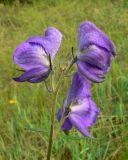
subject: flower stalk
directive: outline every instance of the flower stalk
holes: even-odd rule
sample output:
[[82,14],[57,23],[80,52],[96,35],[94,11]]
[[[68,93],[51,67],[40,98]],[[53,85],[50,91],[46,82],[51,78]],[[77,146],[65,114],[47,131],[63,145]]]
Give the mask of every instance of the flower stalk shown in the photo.
[[[71,61],[70,65],[65,69],[65,72],[64,70],[62,71],[57,84],[55,88],[55,90],[53,90],[52,94],[53,106],[51,110],[51,123],[50,130],[49,141],[47,155],[47,160],[50,160],[51,159],[51,155],[53,142],[54,126],[55,118],[56,101],[58,92],[61,84],[62,84],[65,74],[67,74],[71,67],[73,66],[74,62],[75,61]],[[54,84],[54,79],[50,79],[53,81],[50,83]]]
[[51,156],[52,149],[53,139],[54,123],[55,119],[55,108],[57,95],[57,91],[55,94],[54,91],[52,95],[53,97],[53,106],[51,112],[51,122],[50,131],[49,140],[48,149],[47,156],[47,160],[50,160]]

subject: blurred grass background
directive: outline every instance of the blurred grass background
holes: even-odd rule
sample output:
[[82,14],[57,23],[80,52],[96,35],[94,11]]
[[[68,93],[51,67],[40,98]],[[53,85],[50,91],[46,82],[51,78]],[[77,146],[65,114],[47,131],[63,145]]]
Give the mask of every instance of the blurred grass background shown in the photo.
[[[109,35],[116,45],[118,54],[117,60],[113,60],[111,70],[104,83],[100,84],[94,84],[92,88],[93,98],[102,111],[96,125],[90,128],[90,132],[94,137],[93,141],[83,137],[76,130],[72,130],[70,136],[66,136],[60,130],[59,124],[56,120],[55,127],[54,142],[52,156],[53,160],[128,160],[128,52],[128,0],[72,0],[41,0],[35,1],[29,0],[29,2],[16,0],[7,4],[10,1],[6,1],[0,3],[0,160],[38,160],[45,159],[47,150],[50,121],[50,110],[52,106],[51,97],[47,92],[43,84],[16,83],[11,78],[20,74],[16,69],[12,59],[14,50],[17,45],[31,36],[38,35],[43,35],[45,30],[49,26],[53,26],[58,28],[63,34],[63,42],[55,61],[55,65],[65,66],[69,59],[72,45],[77,51],[77,30],[79,25],[82,21],[89,20],[95,23],[104,31]],[[58,96],[57,103],[57,108],[59,108],[63,102],[63,100],[66,95],[71,82],[71,78],[66,78]],[[56,75],[60,74],[59,68]]]

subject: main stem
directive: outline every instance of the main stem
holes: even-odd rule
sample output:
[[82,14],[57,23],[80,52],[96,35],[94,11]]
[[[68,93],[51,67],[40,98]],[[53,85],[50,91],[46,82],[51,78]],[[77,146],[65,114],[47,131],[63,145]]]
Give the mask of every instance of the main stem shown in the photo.
[[59,80],[56,86],[55,90],[52,94],[53,105],[52,109],[51,113],[52,111],[51,116],[51,122],[50,131],[49,140],[48,149],[47,156],[47,160],[50,160],[51,158],[52,147],[53,141],[53,135],[54,127],[55,115],[56,101],[57,96],[59,88],[63,80],[64,75],[67,74],[67,73],[75,62],[74,59],[64,72],[61,73]]
[[52,111],[51,115],[52,113],[51,118],[51,124],[50,129],[49,142],[47,156],[47,160],[50,160],[51,156],[52,147],[53,141],[53,131],[54,127],[55,115],[55,108],[56,102],[57,92],[55,93],[53,93],[53,101],[54,101],[53,105],[51,113]]
[[49,140],[48,149],[47,156],[47,160],[50,160],[51,156],[52,149],[53,139],[54,124],[55,119],[55,115],[56,101],[57,96],[60,85],[62,81],[63,73],[61,73],[60,77],[54,92],[52,94],[53,106],[51,112],[52,112],[51,115],[51,122],[50,131]]

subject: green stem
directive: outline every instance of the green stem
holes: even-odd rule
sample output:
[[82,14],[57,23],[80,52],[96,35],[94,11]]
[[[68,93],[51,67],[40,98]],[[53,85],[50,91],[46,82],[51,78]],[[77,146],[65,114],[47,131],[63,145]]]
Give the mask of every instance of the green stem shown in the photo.
[[52,109],[51,113],[52,112],[51,118],[51,122],[50,131],[49,142],[47,156],[47,160],[50,160],[51,156],[52,147],[53,141],[53,132],[54,128],[55,114],[55,107],[56,103],[57,91],[55,95],[53,92],[53,97],[54,103]]
[[50,131],[49,140],[48,149],[47,156],[47,160],[50,160],[51,159],[51,155],[53,142],[53,138],[54,128],[55,114],[56,102],[58,91],[60,87],[61,83],[62,85],[64,75],[67,74],[70,69],[74,63],[74,61],[72,61],[70,65],[69,65],[65,71],[62,71],[61,75],[60,76],[59,80],[56,86],[55,90],[52,94],[53,106],[51,112],[51,122]]
[[76,61],[77,59],[77,57],[75,57],[71,62],[67,68],[66,69],[64,74],[66,75],[69,71],[70,69]]
[[51,156],[52,147],[53,141],[53,137],[54,127],[55,115],[56,101],[57,96],[60,85],[62,81],[62,78],[63,74],[62,72],[58,82],[55,90],[52,94],[53,106],[51,112],[51,122],[50,131],[49,140],[48,149],[47,156],[47,160],[50,160]]

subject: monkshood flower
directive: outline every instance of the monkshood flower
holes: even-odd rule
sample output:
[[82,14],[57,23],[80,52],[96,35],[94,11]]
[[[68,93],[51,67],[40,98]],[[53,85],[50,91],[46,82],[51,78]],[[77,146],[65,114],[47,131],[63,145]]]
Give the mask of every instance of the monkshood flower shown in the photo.
[[91,22],[87,21],[86,21],[82,23],[81,23],[78,30],[78,47],[77,64],[79,72],[83,75],[88,79],[94,82],[100,82],[104,81],[106,75],[110,68],[112,56],[116,57],[116,51],[115,47],[113,43],[104,32],[101,31],[96,25]]
[[67,97],[64,102],[63,107],[58,111],[57,118],[61,123],[62,124],[61,129],[64,131],[69,131],[73,126],[85,136],[90,137],[91,137],[89,132],[87,128],[95,124],[97,117],[98,116],[100,111],[97,107],[93,100],[91,99],[90,82],[81,75],[79,73],[75,73],[73,79],[72,84]]
[[60,32],[60,31],[53,27],[49,27],[46,31],[44,36],[35,36],[30,38],[24,42],[19,45],[15,50],[14,55],[14,63],[19,66],[24,70],[24,73],[20,76],[13,79],[18,82],[22,82],[27,81],[33,83],[37,83],[42,81],[46,79],[49,75],[52,69],[52,63],[54,59],[55,55],[56,55],[61,43],[62,35]]

